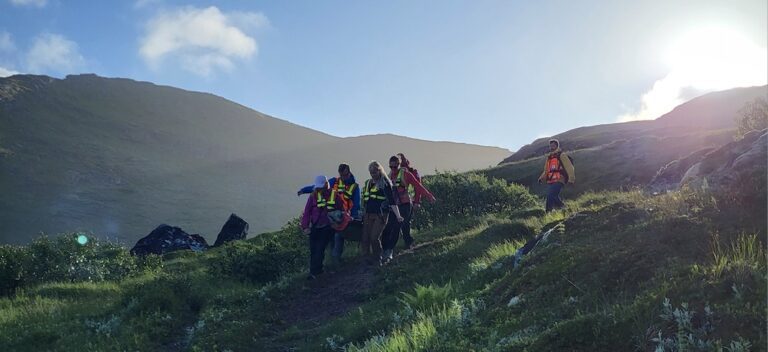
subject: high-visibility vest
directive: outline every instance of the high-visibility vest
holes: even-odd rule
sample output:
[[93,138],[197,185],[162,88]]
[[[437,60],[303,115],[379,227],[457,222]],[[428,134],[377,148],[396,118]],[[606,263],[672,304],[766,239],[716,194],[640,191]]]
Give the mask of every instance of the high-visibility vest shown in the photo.
[[560,182],[564,177],[564,167],[560,159],[561,153],[550,153],[547,160],[547,164],[546,173],[547,183],[553,183]]
[[383,191],[378,188],[375,182],[372,182],[372,179],[366,180],[364,191],[363,194],[363,198],[366,203],[369,199],[380,200],[385,200],[386,196],[384,195]]
[[324,199],[322,191],[317,191],[317,207],[322,209],[323,207],[327,210],[331,211],[336,209],[335,205],[336,203],[336,190],[331,190],[330,199]]
[[399,192],[407,192],[410,198],[414,198],[415,194],[415,190],[412,184],[406,185],[405,178],[405,168],[400,168],[397,176],[395,180],[395,187],[397,187]]
[[341,178],[337,178],[335,183],[333,189],[342,194],[342,196],[346,198],[348,200],[352,199],[353,194],[354,190],[357,185],[356,183],[352,183],[348,185],[344,183],[344,182]]

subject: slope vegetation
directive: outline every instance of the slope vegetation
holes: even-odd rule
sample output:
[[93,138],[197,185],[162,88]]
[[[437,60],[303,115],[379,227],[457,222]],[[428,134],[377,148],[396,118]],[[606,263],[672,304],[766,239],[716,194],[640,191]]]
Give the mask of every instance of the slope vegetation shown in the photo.
[[[25,256],[63,246],[117,268],[131,267],[121,275],[99,279],[77,276],[78,270],[38,279],[40,274],[24,268],[52,268],[48,266],[26,264],[19,272],[29,274],[29,280],[0,302],[0,346],[5,350],[79,350],[438,351],[604,351],[759,350],[766,345],[766,269],[764,205],[741,203],[717,193],[687,190],[652,197],[636,192],[587,193],[568,203],[568,210],[544,214],[525,190],[513,184],[504,192],[517,201],[480,216],[444,217],[445,208],[439,208],[440,222],[417,233],[417,246],[412,250],[399,250],[394,263],[384,267],[368,267],[356,259],[356,249],[348,247],[345,263],[317,281],[305,282],[306,243],[294,221],[282,230],[203,253],[177,252],[160,259],[151,257],[132,265],[118,253],[105,253],[95,244],[78,248],[62,237],[56,246],[40,240],[28,248],[0,247],[6,253],[17,253],[27,263]],[[493,189],[484,177],[441,175],[454,178],[453,184],[483,190]],[[515,252],[536,235],[548,233],[526,256],[515,258]],[[93,260],[80,260],[75,268],[90,267],[94,273],[102,272]],[[453,206],[465,207],[463,199]]]

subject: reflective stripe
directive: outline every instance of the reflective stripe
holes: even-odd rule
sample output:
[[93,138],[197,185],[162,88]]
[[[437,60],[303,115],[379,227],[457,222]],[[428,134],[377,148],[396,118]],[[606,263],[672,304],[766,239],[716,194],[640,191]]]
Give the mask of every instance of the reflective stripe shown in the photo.
[[397,187],[407,192],[410,198],[414,198],[415,196],[415,189],[413,185],[409,184],[406,185],[408,186],[403,186],[406,184],[405,179],[405,168],[400,168],[395,182],[396,187]]
[[335,206],[336,190],[332,190],[331,192],[330,199],[324,199],[322,195],[322,192],[317,192],[317,207],[320,208],[325,208],[329,210],[334,210]]
[[369,199],[380,200],[384,200],[387,198],[382,194],[383,192],[377,188],[376,184],[370,179],[367,179],[365,185],[363,197],[364,201],[368,201]]

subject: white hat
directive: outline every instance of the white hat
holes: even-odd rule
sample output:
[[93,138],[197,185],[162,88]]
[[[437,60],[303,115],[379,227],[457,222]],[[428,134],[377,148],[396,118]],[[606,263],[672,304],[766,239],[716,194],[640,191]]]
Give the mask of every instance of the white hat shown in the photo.
[[326,183],[328,182],[326,176],[322,175],[315,177],[314,186],[315,189],[321,188],[325,188]]

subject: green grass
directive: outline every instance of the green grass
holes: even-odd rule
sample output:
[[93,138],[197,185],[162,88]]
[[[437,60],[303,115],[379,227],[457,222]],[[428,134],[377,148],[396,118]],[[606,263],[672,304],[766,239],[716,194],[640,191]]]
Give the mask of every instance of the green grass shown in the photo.
[[[175,350],[354,351],[549,351],[570,350],[599,351],[672,349],[692,343],[704,350],[751,348],[756,351],[766,345],[766,267],[764,215],[732,210],[707,193],[687,191],[652,197],[635,191],[588,193],[567,202],[567,209],[545,214],[533,209],[453,219],[415,233],[419,249],[399,255],[391,265],[370,271],[371,287],[356,292],[356,302],[340,313],[320,321],[311,319],[313,312],[306,310],[304,319],[286,318],[284,308],[309,299],[323,290],[322,282],[307,284],[303,279],[304,261],[257,271],[232,270],[242,265],[269,265],[258,257],[306,259],[305,244],[293,224],[278,232],[200,254],[185,251],[167,256],[160,268],[101,282],[46,282],[21,288],[15,294],[0,299],[0,350]],[[551,235],[513,269],[514,252],[535,235],[550,229]],[[345,251],[347,269],[359,264],[353,244]]]

